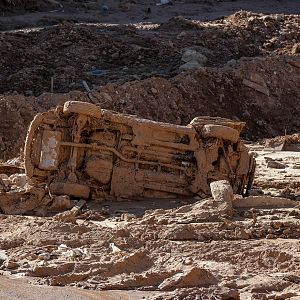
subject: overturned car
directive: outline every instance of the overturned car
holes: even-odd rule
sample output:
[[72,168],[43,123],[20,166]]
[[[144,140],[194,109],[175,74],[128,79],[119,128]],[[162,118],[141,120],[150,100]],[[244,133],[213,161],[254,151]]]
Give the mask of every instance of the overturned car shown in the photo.
[[103,109],[94,104],[76,101],[69,101],[53,110],[37,115],[31,123],[25,143],[25,166],[26,174],[33,183],[46,182],[52,195],[68,195],[75,198],[92,199],[107,199],[128,198],[132,199],[190,197],[198,195],[202,197],[210,195],[210,183],[217,180],[225,179],[229,181],[235,193],[246,194],[252,184],[255,168],[255,160],[248,152],[246,147],[240,139],[240,133],[245,124],[227,119],[208,117],[196,117],[188,126],[182,126],[148,120],[134,116]]

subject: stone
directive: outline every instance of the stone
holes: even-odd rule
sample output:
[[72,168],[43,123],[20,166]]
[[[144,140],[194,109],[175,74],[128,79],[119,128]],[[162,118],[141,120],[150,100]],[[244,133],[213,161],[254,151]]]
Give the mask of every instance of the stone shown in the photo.
[[233,212],[233,201],[234,197],[233,190],[228,180],[220,180],[219,181],[215,181],[210,184],[210,186],[211,192],[215,202],[217,202],[220,213],[223,213],[229,216],[232,216]]
[[5,265],[6,269],[11,269],[9,270],[14,269],[15,269],[19,267],[19,264],[16,262],[10,259],[6,260],[4,263],[4,267]]
[[177,288],[200,287],[206,287],[217,284],[218,282],[214,275],[205,269],[197,267],[193,267],[193,268],[182,271],[177,273],[173,276],[164,280],[158,287],[161,290],[173,290]]
[[207,61],[207,57],[204,55],[192,49],[187,49],[183,54],[181,60],[186,63],[184,64],[178,68],[182,71],[191,70],[201,69],[204,66]]
[[5,250],[0,250],[0,265],[5,261],[9,258],[8,257]]
[[296,43],[296,45],[295,43],[292,49],[292,54],[299,54],[300,52],[300,43]]
[[185,63],[193,61],[198,63],[203,66],[207,61],[207,57],[204,55],[196,51],[197,50],[187,49],[183,54],[181,60],[185,62]]
[[13,184],[21,188],[22,188],[27,184],[28,180],[27,176],[25,175],[27,174],[14,174],[10,176],[9,179]]
[[0,179],[5,180],[7,180],[9,178],[8,175],[4,174],[0,174]]
[[71,198],[67,195],[60,195],[62,196],[58,196],[54,197],[51,207],[51,209],[60,211],[63,210],[70,209],[72,206],[70,199]]
[[269,168],[280,169],[284,169],[287,167],[283,164],[273,160],[269,160],[267,163],[267,167]]
[[188,62],[179,67],[179,69],[180,71],[195,70],[203,68],[203,66],[196,61],[191,61],[189,62]]
[[157,94],[158,93],[157,89],[153,88],[150,89],[150,90],[153,94]]

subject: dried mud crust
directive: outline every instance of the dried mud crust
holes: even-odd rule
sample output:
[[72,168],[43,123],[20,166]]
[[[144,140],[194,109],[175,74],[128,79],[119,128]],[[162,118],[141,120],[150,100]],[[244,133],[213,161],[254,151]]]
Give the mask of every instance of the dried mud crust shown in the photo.
[[224,66],[228,61],[233,64],[242,57],[248,57],[278,55],[289,55],[298,56],[300,51],[299,16],[295,15],[264,15],[241,11],[222,20],[203,22],[184,19],[180,17],[176,17],[163,24],[142,24],[126,26],[88,25],[67,22],[49,28],[11,32],[0,32],[0,92],[14,91],[38,94],[50,90],[50,77],[54,77],[54,87],[56,92],[67,92],[71,90],[82,88],[80,80],[85,79],[91,84],[105,84],[109,82],[124,82],[128,80],[147,78],[156,75],[171,77],[177,74],[181,61],[182,53],[188,48],[193,48],[208,58],[206,66],[211,67]]
[[249,299],[257,294],[278,296],[279,294],[299,296],[300,260],[297,240],[300,234],[299,214],[299,209],[291,209],[285,208],[245,211],[236,212],[233,220],[224,219],[212,220],[210,212],[206,210],[205,204],[199,203],[187,205],[171,210],[156,210],[146,212],[143,218],[117,222],[114,217],[101,222],[81,219],[73,220],[73,223],[59,222],[54,218],[39,218],[15,216],[2,216],[0,222],[1,237],[0,242],[1,248],[7,251],[7,257],[0,268],[5,272],[20,273],[33,277],[31,282],[59,286],[75,286],[90,289],[118,289],[157,290],[165,293],[159,299],[195,299],[183,297],[188,295],[203,294],[223,295],[222,299],[238,299],[243,296]]
[[[255,139],[280,135],[286,130],[289,134],[300,130],[300,120],[294,117],[300,114],[299,94],[300,84],[298,73],[299,73],[300,62],[299,58],[273,58],[258,58],[251,60],[242,59],[236,68],[226,67],[218,69],[206,69],[180,74],[171,79],[156,77],[119,84],[108,84],[104,86],[96,87],[93,91],[93,101],[103,108],[110,109],[123,113],[129,113],[157,121],[162,121],[176,124],[187,125],[194,117],[204,115],[216,116],[245,121],[247,125],[241,136],[246,139]],[[38,97],[25,96],[17,94],[0,96],[0,112],[3,117],[1,121],[0,133],[1,159],[7,159],[17,156],[23,145],[29,123],[37,112],[42,112],[70,100],[91,101],[84,92],[75,91],[65,94],[44,94]],[[249,81],[255,84],[255,89],[249,86]],[[261,87],[261,91],[257,91],[257,87]]]

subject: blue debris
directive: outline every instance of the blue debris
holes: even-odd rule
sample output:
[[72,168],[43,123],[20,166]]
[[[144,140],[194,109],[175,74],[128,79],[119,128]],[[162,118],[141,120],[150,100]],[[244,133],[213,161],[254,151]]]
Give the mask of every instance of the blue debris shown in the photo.
[[92,72],[88,72],[89,75],[96,76],[101,76],[105,75],[105,70],[99,69],[95,69],[95,70],[90,71]]

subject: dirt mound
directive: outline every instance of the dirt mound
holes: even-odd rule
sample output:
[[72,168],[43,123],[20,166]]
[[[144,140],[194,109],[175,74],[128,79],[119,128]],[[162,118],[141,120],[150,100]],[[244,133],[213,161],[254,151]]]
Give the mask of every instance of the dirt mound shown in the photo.
[[284,143],[291,144],[299,144],[300,142],[300,134],[298,133],[296,133],[296,134],[284,136],[280,136],[265,140],[265,146],[268,147],[272,147],[272,148],[280,146]]
[[[246,139],[255,139],[283,134],[285,130],[289,133],[297,132],[300,128],[300,122],[295,116],[300,114],[298,93],[300,86],[298,74],[300,63],[298,58],[261,58],[250,60],[241,60],[239,66],[235,68],[227,67],[216,69],[205,68],[201,70],[180,74],[172,79],[157,77],[120,84],[109,84],[95,88],[93,92],[95,103],[99,103],[102,108],[112,109],[120,112],[133,114],[154,120],[186,125],[195,117],[203,115],[217,116],[245,121],[247,125],[241,136]],[[38,97],[27,97],[20,95],[1,96],[0,109],[4,117],[0,132],[2,153],[1,157],[5,159],[18,155],[20,148],[23,144],[29,123],[35,114],[70,100],[91,101],[84,93],[75,91],[67,94],[44,94]]]
[[34,11],[39,11],[58,8],[59,6],[58,2],[54,0],[0,0],[0,9],[5,12],[10,12],[19,10]]
[[[81,80],[86,80],[92,85],[101,85],[111,82],[124,82],[128,80],[142,79],[154,76],[172,77],[179,73],[179,67],[182,63],[181,56],[185,50],[191,48],[196,50],[207,58],[206,67],[223,67],[226,63],[233,64],[242,57],[247,57],[277,55],[299,55],[300,46],[297,42],[300,38],[300,21],[298,16],[274,15],[264,15],[245,12],[239,12],[222,20],[205,22],[193,21],[181,18],[174,18],[162,25],[151,24],[123,26],[88,25],[65,22],[56,26],[37,30],[0,33],[0,93],[15,90],[19,92],[36,95],[50,90],[51,77],[54,77],[54,92],[66,92],[76,89],[82,89]],[[198,24],[196,28],[192,26],[182,28],[182,24]]]

